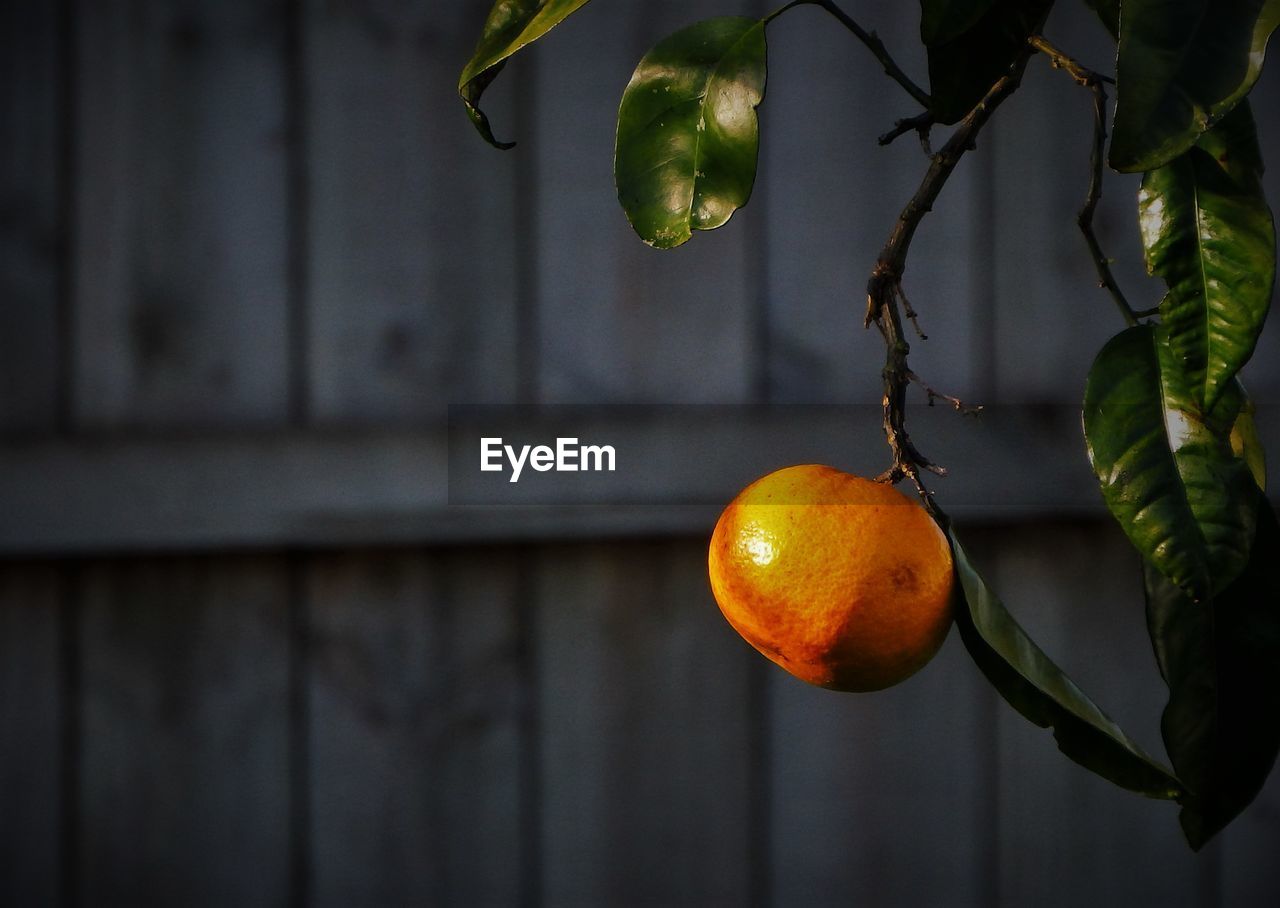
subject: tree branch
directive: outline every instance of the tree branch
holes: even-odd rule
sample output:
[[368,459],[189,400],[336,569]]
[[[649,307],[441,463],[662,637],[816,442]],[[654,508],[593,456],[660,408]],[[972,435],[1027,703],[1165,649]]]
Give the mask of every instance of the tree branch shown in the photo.
[[945,476],[945,470],[924,457],[914,445],[905,429],[905,392],[913,376],[907,360],[910,348],[904,337],[898,303],[902,296],[901,283],[911,242],[922,219],[931,209],[947,180],[965,153],[974,147],[975,139],[997,107],[1018,88],[1032,50],[1029,46],[961,122],[941,150],[934,157],[919,188],[904,208],[877,260],[867,286],[867,306],[864,325],[876,323],[886,343],[886,363],[884,369],[883,425],[893,460],[889,469],[878,478],[882,481],[896,482],[910,477],[929,512],[941,521],[946,521],[920,478],[921,469]]
[[1105,75],[1085,67],[1077,61],[1057,48],[1040,35],[1032,35],[1028,40],[1028,44],[1048,57],[1053,67],[1062,69],[1066,72],[1080,85],[1087,88],[1092,88],[1095,84],[1102,83],[1114,84],[1115,80]]
[[840,22],[868,48],[881,64],[886,74],[893,79],[923,107],[928,108],[931,104],[931,99],[928,93],[915,83],[898,65],[889,53],[883,42],[874,31],[868,31],[861,26],[832,0],[797,0],[778,11],[779,13],[792,6],[804,3],[821,7]]
[[1091,154],[1091,175],[1086,199],[1077,216],[1077,223],[1084,237],[1097,272],[1100,286],[1108,291],[1128,326],[1135,326],[1140,313],[1135,313],[1119,287],[1110,266],[1110,260],[1104,253],[1093,227],[1093,217],[1101,199],[1105,155],[1107,96],[1104,83],[1115,81],[1087,68],[1052,45],[1041,36],[1030,37],[1028,44],[1049,57],[1052,67],[1063,69],[1079,84],[1092,92],[1094,104],[1094,133]]
[[878,145],[887,146],[900,136],[910,131],[917,132],[922,146],[927,154],[932,154],[929,144],[929,137],[931,128],[934,123],[934,118],[932,112],[926,111],[915,116],[896,120],[893,128],[878,137]]
[[976,416],[984,409],[982,405],[970,406],[957,398],[934,389],[917,374],[913,371],[908,373],[908,379],[916,383],[926,392],[927,406],[933,406],[935,400],[942,400],[946,402],[955,410],[963,415]]

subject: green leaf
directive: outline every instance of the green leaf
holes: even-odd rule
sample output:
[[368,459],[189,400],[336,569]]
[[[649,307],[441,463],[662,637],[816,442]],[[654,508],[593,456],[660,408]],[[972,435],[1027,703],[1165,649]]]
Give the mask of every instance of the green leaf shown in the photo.
[[472,57],[461,72],[458,90],[471,120],[486,141],[503,150],[514,146],[513,142],[500,142],[495,138],[487,117],[479,108],[480,97],[505,65],[507,59],[522,48],[538,39],[585,4],[589,0],[497,0],[491,9]]
[[1027,38],[1040,29],[1052,6],[1053,0],[922,0],[921,38],[927,46],[932,110],[937,122],[948,124],[957,122],[975,106],[998,79],[1005,75],[1019,55],[1025,51]]
[[1163,167],[1145,174],[1139,195],[1140,224],[1148,270],[1165,279],[1170,291],[1161,307],[1162,320],[1175,356],[1199,406],[1211,410],[1238,371],[1252,355],[1269,309],[1276,267],[1275,229],[1261,182],[1262,164],[1254,124],[1247,102],[1243,102],[1185,153]]
[[757,108],[763,97],[766,74],[765,20],[725,16],[700,22],[661,41],[640,61],[624,93],[619,112],[615,156],[615,178],[620,201],[633,227],[645,242],[659,248],[672,248],[689,240],[692,229],[707,230],[722,226],[749,198],[755,178],[758,148]]
[[1227,437],[1243,400],[1239,391],[1227,396],[1208,419],[1200,415],[1186,389],[1179,385],[1168,342],[1151,325],[1127,329],[1106,344],[1091,368],[1084,403],[1084,427],[1089,455],[1108,507],[1141,555],[1198,602],[1224,587],[1244,569],[1253,535],[1257,489],[1245,463],[1233,455]]
[[1146,565],[1147,619],[1160,670],[1171,692],[1161,721],[1162,735],[1176,771],[1189,791],[1179,818],[1189,843],[1197,850],[1250,803],[1264,783],[1280,750],[1280,576],[1274,568],[1280,557],[1280,526],[1269,503],[1259,506],[1257,532],[1247,570],[1209,603],[1194,603],[1156,570]]
[[1126,736],[1027,635],[973,567],[953,530],[950,538],[963,601],[956,604],[956,622],[971,657],[1004,699],[1025,717],[1040,727],[1053,727],[1059,749],[1071,759],[1117,785],[1153,798],[1174,799],[1182,794],[1181,785],[1173,775]]
[[1267,40],[1280,21],[1280,0],[1124,0],[1121,10],[1117,64],[1117,104],[1110,158],[1111,167],[1126,172],[1149,170],[1160,167],[1187,150],[1203,132],[1227,114],[1249,91],[1261,72]]
[[1230,433],[1229,440],[1233,454],[1244,461],[1259,490],[1266,492],[1266,479],[1265,453],[1258,436],[1254,417],[1255,407],[1252,401],[1246,397]]

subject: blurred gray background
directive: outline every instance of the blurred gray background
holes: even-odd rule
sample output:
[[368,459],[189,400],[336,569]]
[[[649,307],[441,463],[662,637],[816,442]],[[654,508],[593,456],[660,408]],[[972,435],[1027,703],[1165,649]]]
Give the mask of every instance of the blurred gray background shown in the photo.
[[[743,0],[592,4],[511,65],[488,96],[496,132],[521,144],[505,154],[481,144],[453,92],[487,9],[481,0],[1,2],[0,19],[0,903],[6,905],[1241,905],[1280,905],[1280,780],[1199,856],[1182,844],[1174,807],[1118,791],[1075,765],[996,697],[953,637],[921,675],[882,695],[840,695],[804,686],[756,656],[722,621],[706,587],[704,554],[715,511],[681,506],[448,508],[444,440],[448,404],[587,403],[657,452],[679,427],[615,404],[827,404],[829,418],[761,410],[761,436],[744,435],[729,409],[706,422],[706,459],[661,463],[673,486],[715,501],[778,463],[773,452],[877,470],[886,454],[874,417],[884,348],[861,324],[861,289],[884,236],[928,164],[911,135],[880,149],[874,138],[915,109],[858,43],[818,9],[797,9],[772,24],[760,172],[753,201],[724,228],[663,255],[640,244],[615,203],[610,162],[616,103],[636,61],[660,37],[703,16],[767,11]],[[915,406],[916,441],[955,474],[935,488],[967,488],[960,529],[990,580],[1040,643],[1138,739],[1158,754],[1163,691],[1145,635],[1137,562],[1092,489],[1075,410],[1092,355],[1122,324],[1096,281],[1073,219],[1088,180],[1090,96],[1038,58],[921,228],[905,283],[931,339],[914,345],[912,364],[934,386],[992,408],[992,430]],[[1132,178],[1110,177],[1098,228],[1134,304],[1154,305],[1161,291],[1141,274]],[[846,3],[922,82],[916,3]],[[1090,65],[1109,70],[1111,48],[1082,5],[1063,0],[1045,34]],[[1280,442],[1280,336],[1273,325],[1246,374],[1274,452]],[[1280,83],[1273,63],[1254,96],[1267,158],[1280,169]],[[822,429],[850,416],[843,452]]]

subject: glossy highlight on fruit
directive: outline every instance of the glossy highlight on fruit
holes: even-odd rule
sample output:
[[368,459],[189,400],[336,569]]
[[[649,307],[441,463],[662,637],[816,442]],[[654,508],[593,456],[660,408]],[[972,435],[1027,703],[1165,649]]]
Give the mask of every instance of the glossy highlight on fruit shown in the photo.
[[877,691],[906,679],[925,665],[939,649],[952,623],[953,562],[946,537],[924,508],[890,486],[819,465],[798,465],[775,471],[747,486],[723,511],[713,533],[708,557],[712,591],[727,621],[758,651],[797,677],[815,685],[843,691]]

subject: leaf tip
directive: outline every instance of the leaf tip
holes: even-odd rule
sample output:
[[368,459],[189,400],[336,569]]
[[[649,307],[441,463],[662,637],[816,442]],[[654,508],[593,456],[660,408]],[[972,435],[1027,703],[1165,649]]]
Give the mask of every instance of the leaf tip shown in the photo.
[[460,94],[466,109],[467,116],[481,136],[489,145],[500,150],[509,150],[518,144],[514,141],[503,141],[496,139],[487,116],[464,94]]
[[1208,827],[1202,814],[1190,805],[1184,805],[1179,815],[1179,822],[1188,845],[1194,852],[1199,853],[1212,838],[1216,831]]

